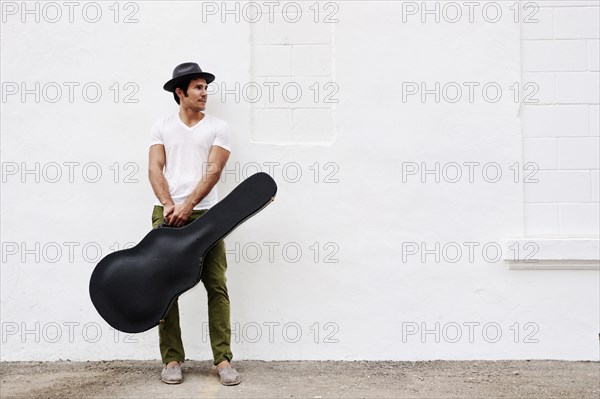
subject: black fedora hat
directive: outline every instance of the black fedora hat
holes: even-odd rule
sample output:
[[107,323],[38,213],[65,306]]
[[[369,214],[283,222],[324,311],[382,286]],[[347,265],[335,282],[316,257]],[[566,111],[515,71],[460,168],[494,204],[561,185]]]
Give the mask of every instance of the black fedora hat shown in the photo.
[[174,71],[173,69],[172,79],[165,83],[163,87],[165,91],[174,92],[176,85],[180,82],[184,80],[195,78],[201,78],[205,79],[207,84],[209,84],[216,79],[213,74],[207,72],[203,72],[199,65],[197,63],[189,62],[187,63],[183,63],[175,67]]

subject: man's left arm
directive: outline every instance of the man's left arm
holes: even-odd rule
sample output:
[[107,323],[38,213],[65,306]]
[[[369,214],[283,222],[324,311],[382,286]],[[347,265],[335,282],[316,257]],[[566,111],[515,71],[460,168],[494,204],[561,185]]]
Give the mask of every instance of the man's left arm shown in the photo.
[[191,215],[194,207],[209,193],[218,181],[229,157],[230,153],[229,151],[217,145],[213,145],[210,151],[206,171],[198,184],[194,190],[183,203],[175,205],[175,208],[171,218],[171,225],[179,227],[184,225]]

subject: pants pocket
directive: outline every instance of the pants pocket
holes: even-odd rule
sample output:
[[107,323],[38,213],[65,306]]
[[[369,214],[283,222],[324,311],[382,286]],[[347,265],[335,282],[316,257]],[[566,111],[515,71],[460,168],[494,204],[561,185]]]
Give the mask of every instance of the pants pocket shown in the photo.
[[161,224],[162,224],[164,220],[163,212],[163,207],[161,206],[155,205],[153,209],[152,216],[152,227],[153,229],[157,227]]

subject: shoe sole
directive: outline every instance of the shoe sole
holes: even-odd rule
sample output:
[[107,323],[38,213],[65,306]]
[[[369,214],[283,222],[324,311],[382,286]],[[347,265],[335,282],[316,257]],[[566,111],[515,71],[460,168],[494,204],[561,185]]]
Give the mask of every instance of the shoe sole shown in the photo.
[[183,380],[177,381],[168,381],[161,379],[162,382],[168,384],[179,384],[183,382]]
[[232,386],[237,385],[241,383],[241,377],[240,379],[235,381],[236,382],[228,383],[224,383],[222,380],[221,383],[223,385],[228,386]]

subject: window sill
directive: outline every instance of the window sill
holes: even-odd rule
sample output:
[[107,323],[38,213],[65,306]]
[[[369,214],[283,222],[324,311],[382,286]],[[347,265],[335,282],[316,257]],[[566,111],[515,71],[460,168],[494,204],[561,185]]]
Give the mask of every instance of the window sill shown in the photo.
[[507,239],[505,243],[505,255],[504,260],[511,270],[600,270],[600,239],[591,237],[587,238],[544,238],[529,237],[525,238],[515,238]]

